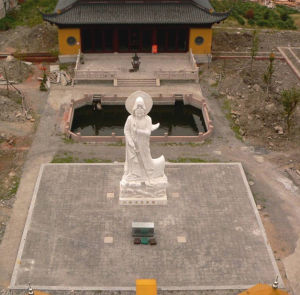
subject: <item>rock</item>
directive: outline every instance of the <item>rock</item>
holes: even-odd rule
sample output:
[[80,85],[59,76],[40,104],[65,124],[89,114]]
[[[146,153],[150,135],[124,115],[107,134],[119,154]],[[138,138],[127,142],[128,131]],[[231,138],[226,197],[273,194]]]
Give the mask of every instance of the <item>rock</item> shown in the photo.
[[257,92],[261,90],[261,88],[258,84],[254,84],[253,89]]
[[230,95],[227,95],[227,99],[230,100],[234,100],[234,97]]
[[6,134],[5,133],[1,133],[0,137],[1,136],[3,138],[7,137],[6,136]]
[[264,157],[256,155],[255,154],[254,159],[257,161],[255,162],[262,163],[264,162]]
[[248,117],[249,122],[250,121],[254,118],[252,116],[248,114],[247,119]]
[[59,65],[50,65],[50,72],[55,72],[59,71]]
[[29,120],[31,121],[29,122],[35,122],[35,119],[33,118]]
[[274,127],[275,131],[279,134],[284,134],[283,129],[281,126],[278,125]]
[[235,110],[231,110],[231,115],[239,116],[242,114],[240,112]]
[[28,116],[27,114],[27,119],[30,120],[33,118],[30,114]]
[[249,181],[249,185],[252,186],[254,185],[254,182],[253,181]]
[[64,74],[61,74],[61,85],[66,86],[67,86],[67,80]]
[[14,143],[14,139],[9,139],[8,142],[9,145],[13,145]]
[[10,62],[14,60],[15,59],[12,55],[8,55],[6,59],[7,62]]
[[46,85],[49,90],[50,88],[50,84],[51,86],[50,81],[49,77],[48,76],[47,78]]
[[12,171],[9,173],[9,177],[13,177],[17,175],[16,174],[14,171]]
[[269,112],[274,112],[276,109],[276,107],[274,103],[269,103],[271,104],[267,104],[265,107],[265,109]]
[[214,150],[216,151],[212,151],[217,155],[222,155],[222,152],[218,150]]
[[216,84],[216,80],[209,78],[208,81],[209,86],[211,86]]
[[257,210],[260,210],[258,211],[262,210],[262,206],[258,204],[257,206]]

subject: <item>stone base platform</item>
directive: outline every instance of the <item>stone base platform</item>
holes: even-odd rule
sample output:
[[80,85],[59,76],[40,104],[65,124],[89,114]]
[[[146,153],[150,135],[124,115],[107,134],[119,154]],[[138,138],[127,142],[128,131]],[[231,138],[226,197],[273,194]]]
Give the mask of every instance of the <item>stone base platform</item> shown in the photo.
[[[163,206],[119,206],[119,185],[123,172],[123,164],[47,164],[42,167],[37,182],[15,265],[10,287],[14,289],[26,289],[29,281],[35,289],[50,290],[135,290],[135,279],[140,278],[156,278],[159,290],[224,290],[224,294],[232,290],[241,290],[258,283],[271,284],[279,272],[265,233],[241,164],[237,163],[212,164],[167,164],[165,171],[170,185],[167,190],[168,204]],[[157,245],[134,245],[130,227],[133,221],[140,222],[154,222]]]

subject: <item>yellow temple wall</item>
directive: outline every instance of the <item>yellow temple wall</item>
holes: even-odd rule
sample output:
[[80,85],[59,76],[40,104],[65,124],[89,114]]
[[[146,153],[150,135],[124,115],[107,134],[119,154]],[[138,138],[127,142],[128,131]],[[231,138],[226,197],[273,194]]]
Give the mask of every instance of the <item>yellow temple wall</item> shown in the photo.
[[67,55],[78,54],[78,50],[80,49],[81,40],[80,33],[80,28],[59,28],[58,31],[59,51],[60,55]]
[[[192,49],[193,54],[209,54],[211,53],[212,39],[212,29],[210,28],[190,28],[189,41],[189,49]],[[201,44],[200,45],[202,39],[203,43]]]

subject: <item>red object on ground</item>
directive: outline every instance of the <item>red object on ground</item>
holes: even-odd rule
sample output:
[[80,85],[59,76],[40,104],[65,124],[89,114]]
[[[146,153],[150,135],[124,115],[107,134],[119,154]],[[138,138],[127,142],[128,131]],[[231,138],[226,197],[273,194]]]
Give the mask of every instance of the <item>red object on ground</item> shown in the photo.
[[156,54],[158,51],[158,46],[155,44],[153,44],[152,47],[152,53]]

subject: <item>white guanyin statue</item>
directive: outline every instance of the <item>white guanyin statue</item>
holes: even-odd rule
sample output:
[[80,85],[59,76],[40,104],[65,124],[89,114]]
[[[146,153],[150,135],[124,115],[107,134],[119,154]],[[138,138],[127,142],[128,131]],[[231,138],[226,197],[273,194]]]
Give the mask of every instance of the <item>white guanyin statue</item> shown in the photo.
[[124,170],[124,174],[120,183],[120,204],[166,204],[167,198],[166,194],[167,178],[164,173],[165,163],[165,159],[163,155],[156,159],[152,159],[150,151],[150,138],[151,132],[155,130],[159,127],[159,123],[152,125],[152,119],[147,115],[151,109],[153,104],[151,96],[143,91],[136,91],[127,98],[126,103],[126,110],[130,113],[125,124],[124,131],[126,142],[126,158]]

